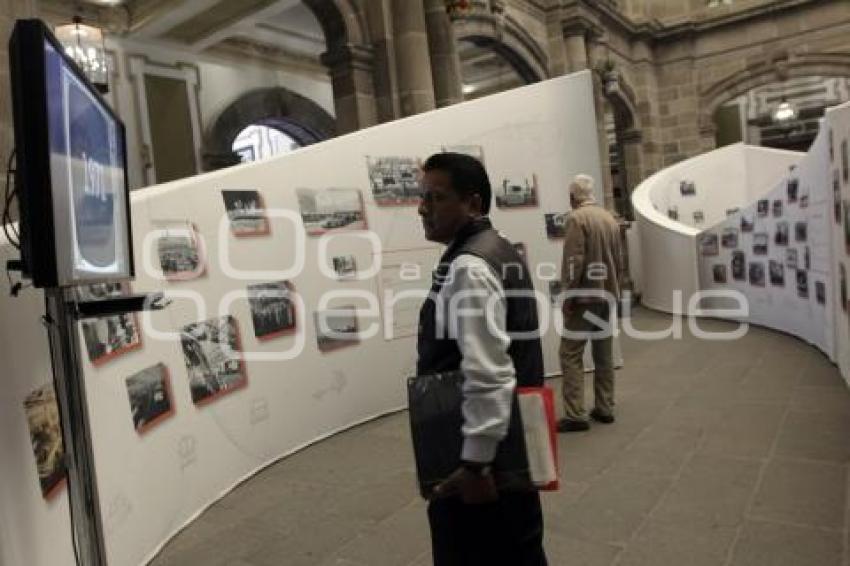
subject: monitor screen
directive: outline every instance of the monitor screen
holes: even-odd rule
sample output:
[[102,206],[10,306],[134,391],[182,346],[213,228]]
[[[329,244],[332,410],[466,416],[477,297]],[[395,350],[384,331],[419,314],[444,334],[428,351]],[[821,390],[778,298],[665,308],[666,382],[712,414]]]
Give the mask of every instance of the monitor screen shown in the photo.
[[56,233],[57,268],[60,284],[92,279],[112,278],[128,274],[128,256],[124,152],[122,129],[102,102],[80,78],[51,42],[45,41],[45,70],[51,181],[52,187],[54,224]]
[[38,20],[17,20],[10,44],[10,56],[17,160],[16,187],[21,211],[20,244],[25,273],[36,287],[62,287],[132,278],[134,274],[124,126],[80,69],[66,53],[45,24]]

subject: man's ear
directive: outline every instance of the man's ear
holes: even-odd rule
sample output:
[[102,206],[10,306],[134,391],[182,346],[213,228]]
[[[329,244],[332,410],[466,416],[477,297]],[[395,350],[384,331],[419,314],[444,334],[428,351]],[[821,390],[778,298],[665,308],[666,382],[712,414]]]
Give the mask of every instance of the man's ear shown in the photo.
[[483,199],[480,193],[476,192],[471,194],[469,198],[470,204],[470,209],[475,213],[479,215],[483,214]]

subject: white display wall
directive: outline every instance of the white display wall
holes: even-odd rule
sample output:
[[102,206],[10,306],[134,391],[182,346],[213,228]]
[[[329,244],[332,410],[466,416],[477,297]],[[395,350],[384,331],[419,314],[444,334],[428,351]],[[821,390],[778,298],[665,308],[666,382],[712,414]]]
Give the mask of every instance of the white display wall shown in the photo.
[[835,328],[835,358],[846,381],[850,382],[850,147],[850,105],[846,104],[827,112],[825,120],[827,134],[827,145],[826,154],[829,159],[820,158],[818,162],[826,167],[827,194],[829,203],[826,214],[832,227],[833,261],[830,267],[833,291],[833,308]]
[[[145,562],[176,532],[237,483],[285,455],[326,436],[405,405],[405,381],[415,366],[415,314],[422,299],[398,303],[394,339],[387,339],[386,308],[368,303],[366,296],[428,287],[431,267],[442,250],[424,240],[415,206],[377,206],[371,189],[366,157],[394,156],[421,159],[448,146],[480,146],[495,190],[506,178],[510,184],[537,186],[537,206],[492,209],[492,220],[513,242],[524,242],[538,291],[544,293],[560,271],[562,240],[546,237],[544,213],[563,213],[568,207],[566,184],[576,173],[589,173],[602,187],[590,73],[583,72],[358,132],[269,161],[247,165],[140,191],[133,195],[134,245],[138,269],[133,292],[163,291],[175,302],[166,310],[139,317],[140,343],[115,356],[98,352],[97,365],[85,360],[97,471],[110,565],[130,565]],[[0,350],[6,363],[4,393],[0,400],[0,477],[0,565],[73,565],[66,491],[59,484],[48,498],[40,490],[24,402],[36,388],[51,382],[46,334],[38,319],[43,311],[42,294],[29,289],[13,300],[4,284],[0,301]],[[230,315],[236,320],[245,377],[220,388],[219,393],[194,404],[186,361],[193,354],[182,346],[179,330],[195,323]],[[330,232],[328,238],[305,236],[296,190],[355,189],[361,192],[369,230]],[[247,285],[288,280],[295,292],[296,329],[268,339],[258,339],[246,295]],[[356,305],[361,331],[374,325],[379,334],[343,348],[323,351],[318,348],[313,314],[328,291],[343,292],[330,306]],[[172,406],[144,428],[133,422],[127,379],[161,372],[163,363]],[[236,238],[228,222],[221,191],[258,191],[267,210],[269,232]],[[204,267],[183,280],[164,280],[160,256],[167,258],[189,226],[196,228]],[[324,245],[332,256],[353,256],[361,275],[376,267],[375,277],[339,279],[317,260]],[[546,372],[558,373],[557,338],[549,312],[542,310]],[[421,266],[421,278],[411,283],[399,277],[401,264]],[[214,330],[194,328],[198,345]],[[227,359],[215,371],[235,372]],[[3,260],[11,256],[9,246],[2,246]],[[302,353],[284,360],[300,344]]]

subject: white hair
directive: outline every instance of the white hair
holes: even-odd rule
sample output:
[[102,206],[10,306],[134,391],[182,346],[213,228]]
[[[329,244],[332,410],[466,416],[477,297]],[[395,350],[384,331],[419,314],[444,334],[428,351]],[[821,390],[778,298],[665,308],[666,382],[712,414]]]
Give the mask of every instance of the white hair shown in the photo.
[[593,191],[594,185],[594,181],[591,176],[584,174],[577,174],[569,186],[569,193],[575,202],[580,204],[588,202],[595,202],[595,199]]

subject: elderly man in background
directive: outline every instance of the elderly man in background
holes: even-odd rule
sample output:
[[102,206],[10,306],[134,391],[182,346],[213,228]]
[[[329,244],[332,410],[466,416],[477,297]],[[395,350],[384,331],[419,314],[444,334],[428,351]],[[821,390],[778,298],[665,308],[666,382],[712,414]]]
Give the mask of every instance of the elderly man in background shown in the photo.
[[562,336],[559,354],[562,369],[564,416],[558,423],[558,432],[572,432],[589,430],[589,424],[584,406],[584,374],[583,355],[587,342],[591,341],[594,366],[594,407],[589,416],[597,422],[609,424],[614,422],[614,392],[613,329],[617,319],[615,310],[620,294],[618,276],[622,258],[619,226],[612,214],[596,203],[593,194],[593,179],[586,175],[577,175],[570,184],[569,191],[571,210],[566,217],[561,283],[565,298],[563,308],[566,331]]

